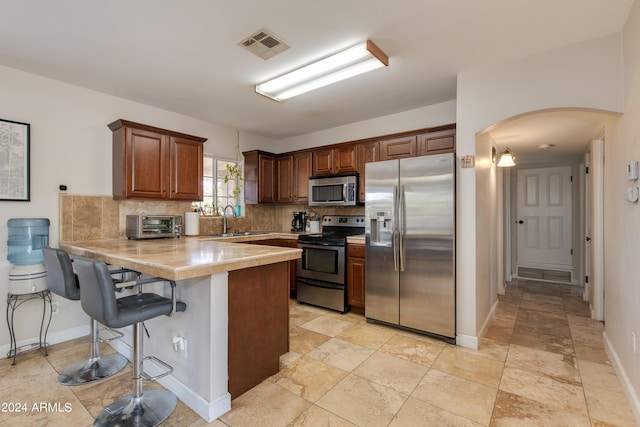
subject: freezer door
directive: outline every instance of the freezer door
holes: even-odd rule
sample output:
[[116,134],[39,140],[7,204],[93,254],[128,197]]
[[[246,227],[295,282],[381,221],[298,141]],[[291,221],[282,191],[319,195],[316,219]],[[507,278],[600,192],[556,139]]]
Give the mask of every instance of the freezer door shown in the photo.
[[399,323],[399,286],[397,246],[397,207],[394,202],[397,197],[399,166],[398,160],[386,161],[366,164],[365,199],[365,236],[366,240],[365,317],[394,324]]
[[400,236],[400,325],[448,337],[455,337],[455,184],[454,154],[449,154],[400,159],[400,195],[401,205],[399,221],[401,225]]

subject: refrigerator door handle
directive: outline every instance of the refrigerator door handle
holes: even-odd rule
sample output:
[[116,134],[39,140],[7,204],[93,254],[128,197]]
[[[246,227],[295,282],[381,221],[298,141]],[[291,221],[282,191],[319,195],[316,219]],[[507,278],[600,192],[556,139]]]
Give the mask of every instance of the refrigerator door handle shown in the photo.
[[392,225],[393,229],[392,234],[392,247],[394,267],[394,271],[398,271],[398,254],[397,241],[398,237],[397,224],[398,215],[397,217],[397,210],[398,202],[397,204],[398,190],[398,185],[394,185],[393,194],[393,211],[392,215],[393,215],[392,221],[393,221]]
[[405,203],[405,198],[404,185],[400,185],[399,198],[398,206],[399,226],[399,248],[400,270],[402,273],[404,270],[404,238],[406,230]]

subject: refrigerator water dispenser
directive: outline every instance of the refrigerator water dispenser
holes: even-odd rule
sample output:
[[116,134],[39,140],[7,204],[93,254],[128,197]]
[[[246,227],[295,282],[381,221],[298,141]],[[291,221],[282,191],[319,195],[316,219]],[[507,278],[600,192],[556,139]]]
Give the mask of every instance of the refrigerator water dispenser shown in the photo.
[[392,247],[393,231],[393,226],[391,212],[371,212],[370,243],[371,245],[380,246],[385,246]]

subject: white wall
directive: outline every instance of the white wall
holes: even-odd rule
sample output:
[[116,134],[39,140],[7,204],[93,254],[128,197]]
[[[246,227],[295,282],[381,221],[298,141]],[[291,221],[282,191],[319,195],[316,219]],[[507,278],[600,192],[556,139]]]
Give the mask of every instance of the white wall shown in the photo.
[[[640,421],[640,315],[640,275],[638,269],[638,255],[640,251],[640,204],[625,201],[624,190],[633,183],[626,180],[626,164],[632,160],[640,161],[640,4],[635,2],[623,33],[624,45],[624,87],[625,97],[624,114],[614,126],[607,127],[605,139],[604,213],[605,221],[604,229],[605,243],[604,255],[605,321],[605,337],[612,360],[619,370],[619,377],[629,386],[626,391],[632,403],[636,418]],[[636,335],[637,347],[635,355],[632,350],[631,337],[632,332]],[[632,184],[637,186],[638,182]]]
[[[6,310],[7,277],[11,266],[7,260],[7,219],[18,217],[43,217],[51,219],[50,244],[57,247],[59,226],[58,213],[58,184],[66,184],[70,194],[97,195],[111,195],[111,133],[106,124],[121,118],[208,138],[204,152],[231,159],[236,159],[237,130],[95,92],[5,67],[0,68],[0,119],[31,123],[31,202],[12,202],[0,201],[0,297],[0,313]],[[38,336],[40,306],[34,303],[22,306],[16,314],[17,336],[19,341]],[[61,304],[61,313],[53,317],[50,334],[55,339],[55,332],[89,324],[78,303]],[[0,348],[8,347],[9,339],[7,327],[0,327]],[[255,144],[256,136],[241,133],[241,146]]]
[[497,283],[496,279],[498,258],[498,246],[497,219],[498,215],[497,202],[498,187],[497,182],[497,168],[492,161],[492,148],[495,144],[486,132],[478,136],[476,146],[476,217],[475,221],[476,229],[476,254],[486,254],[487,262],[477,264],[476,277],[476,296],[478,307],[475,321],[479,328],[488,326],[490,322],[490,314],[497,298]]
[[[519,60],[482,69],[460,73],[458,77],[457,100],[457,152],[459,156],[476,154],[476,134],[490,126],[508,118],[528,112],[552,108],[590,108],[621,112],[623,107],[622,84],[622,46],[621,33],[576,44]],[[472,346],[482,325],[477,320],[487,318],[486,309],[491,306],[489,284],[476,282],[477,265],[490,264],[490,254],[485,252],[476,253],[477,244],[476,211],[476,169],[460,169],[458,165],[457,204],[458,219],[457,278],[457,325],[459,342]]]
[[262,148],[275,153],[279,153],[307,148],[385,135],[455,123],[456,119],[456,100],[445,102],[399,113],[328,129],[308,134],[279,140],[271,149]]

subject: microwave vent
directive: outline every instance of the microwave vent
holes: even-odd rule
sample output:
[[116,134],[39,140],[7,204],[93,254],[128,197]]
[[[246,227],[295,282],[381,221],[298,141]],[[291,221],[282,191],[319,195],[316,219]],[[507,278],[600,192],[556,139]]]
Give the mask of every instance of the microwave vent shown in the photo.
[[284,42],[277,36],[264,30],[260,30],[255,33],[243,39],[238,45],[263,59],[267,60],[290,48],[290,46]]

